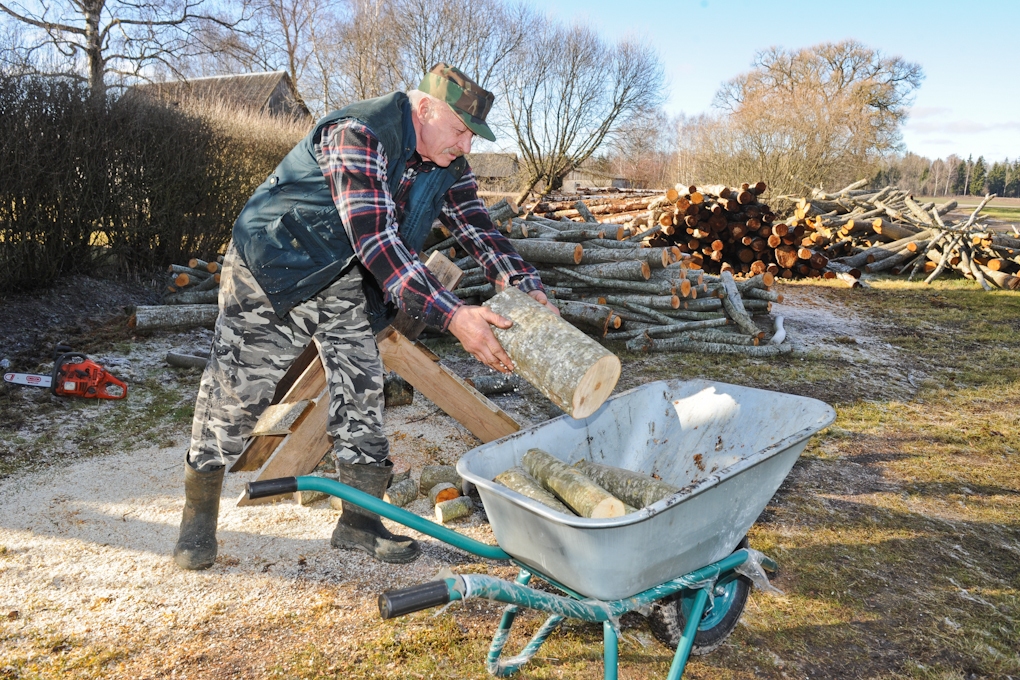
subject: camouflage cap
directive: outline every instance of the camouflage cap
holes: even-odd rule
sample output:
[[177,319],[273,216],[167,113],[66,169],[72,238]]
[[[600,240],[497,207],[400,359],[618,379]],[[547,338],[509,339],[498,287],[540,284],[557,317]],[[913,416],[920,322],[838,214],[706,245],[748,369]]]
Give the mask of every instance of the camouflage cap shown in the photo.
[[420,91],[427,93],[449,104],[473,132],[490,141],[495,141],[495,136],[485,121],[494,100],[494,95],[477,84],[458,69],[441,62],[435,65],[425,76],[418,87]]

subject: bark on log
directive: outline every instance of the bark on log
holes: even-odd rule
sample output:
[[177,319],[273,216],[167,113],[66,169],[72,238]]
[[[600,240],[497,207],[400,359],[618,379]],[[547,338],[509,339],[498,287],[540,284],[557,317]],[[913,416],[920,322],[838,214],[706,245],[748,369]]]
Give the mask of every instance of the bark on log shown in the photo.
[[610,335],[608,339],[630,339],[646,335],[653,337],[666,337],[680,333],[698,330],[725,326],[730,323],[728,319],[722,317],[718,318],[698,320],[681,323],[673,323],[654,326],[644,329],[629,330]]
[[217,304],[219,292],[218,289],[201,290],[196,289],[192,290],[183,291],[166,295],[163,299],[164,303],[168,305],[197,305],[208,304],[213,305]]
[[769,357],[786,354],[792,351],[792,345],[785,343],[778,345],[770,345],[747,346],[717,343],[709,343],[685,339],[686,338],[668,338],[660,340],[637,338],[627,343],[627,347],[632,351],[654,352],[659,351],[684,351],[693,353],[716,354],[741,354],[758,358]]
[[512,200],[508,199],[503,199],[488,208],[488,213],[490,218],[493,223],[504,223],[520,214],[518,208]]
[[680,489],[651,476],[622,468],[605,465],[582,459],[573,465],[597,484],[627,504],[639,509],[646,507],[677,493]]
[[196,304],[190,305],[172,305],[138,306],[129,321],[129,326],[137,330],[178,329],[201,327],[213,328],[218,314],[218,309],[217,305]]
[[576,301],[554,300],[553,302],[560,311],[562,317],[572,324],[595,333],[600,337],[604,337],[609,327],[612,310],[607,306]]
[[563,410],[576,418],[585,418],[599,408],[614,388],[620,375],[621,367],[619,359],[586,335],[549,311],[528,295],[515,288],[508,288],[484,304],[493,311],[512,321],[513,325],[507,329],[493,328],[495,335],[515,365],[518,373]]
[[183,368],[205,368],[208,362],[208,358],[191,355],[168,352],[165,358],[167,364],[171,366]]
[[434,506],[438,504],[461,496],[460,488],[448,482],[440,482],[432,487],[428,493],[430,503]]
[[435,517],[439,523],[444,524],[450,521],[470,515],[473,510],[473,504],[470,498],[466,496],[460,496],[460,497],[440,503],[435,506]]
[[408,478],[391,485],[385,492],[383,500],[398,507],[403,507],[415,500],[418,496],[418,484],[412,479]]
[[604,297],[608,305],[619,304],[625,304],[629,303],[652,309],[661,310],[674,310],[680,308],[681,304],[680,297],[673,295],[655,295],[651,296],[645,295],[608,295]]
[[523,456],[522,463],[525,470],[552,492],[578,515],[588,518],[607,518],[623,516],[626,512],[623,502],[598,485],[577,469],[570,467],[541,449],[531,449]]
[[584,250],[580,244],[564,243],[543,239],[508,239],[520,256],[529,262],[576,265],[581,263]]
[[625,261],[611,262],[599,264],[577,266],[572,271],[588,276],[596,278],[614,279],[634,281],[648,281],[651,275],[651,268],[646,261]]
[[573,204],[574,207],[585,222],[593,223],[597,223],[598,221],[583,201],[579,200]]
[[496,374],[490,375],[477,376],[466,380],[477,390],[484,395],[497,394],[503,394],[516,391],[520,388],[522,383],[518,376],[511,374]]
[[494,481],[526,497],[541,503],[549,508],[568,515],[575,515],[572,511],[547,490],[521,467],[514,467],[496,476]]
[[445,465],[427,465],[422,468],[419,484],[419,490],[422,495],[427,495],[432,488],[437,484],[442,483],[449,483],[459,488],[462,483],[462,479],[456,471],[456,467]]
[[760,331],[751,319],[744,307],[733,277],[729,272],[723,272],[720,276],[720,281],[726,294],[723,304],[729,316],[740,329],[749,335],[759,337]]

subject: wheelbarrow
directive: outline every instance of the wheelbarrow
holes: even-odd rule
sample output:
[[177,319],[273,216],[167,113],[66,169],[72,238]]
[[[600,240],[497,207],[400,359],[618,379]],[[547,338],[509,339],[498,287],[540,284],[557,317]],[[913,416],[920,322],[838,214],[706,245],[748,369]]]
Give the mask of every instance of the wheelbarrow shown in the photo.
[[[333,480],[308,476],[249,483],[248,492],[252,498],[309,489],[333,495],[484,559],[510,561],[521,569],[514,582],[479,574],[455,575],[379,595],[381,617],[390,618],[476,596],[507,604],[485,660],[488,673],[498,677],[509,676],[526,664],[565,617],[603,624],[605,679],[618,678],[618,619],[632,610],[648,615],[654,634],[676,650],[667,679],[679,680],[691,654],[707,653],[720,646],[737,624],[752,584],[768,587],[766,572],[778,569],[773,559],[747,547],[745,535],[777,490],[812,435],[835,420],[833,408],[814,399],[702,380],[653,382],[613,397],[587,419],[556,418],[471,450],[456,464],[460,476],[477,488],[498,546],[485,544]],[[564,515],[492,481],[497,474],[520,464],[524,453],[536,446],[569,464],[583,459],[652,474],[680,489],[677,493],[621,518],[591,519]],[[549,614],[519,655],[503,659],[503,650],[516,614],[522,606]],[[534,575],[562,592],[563,596],[528,587]]]

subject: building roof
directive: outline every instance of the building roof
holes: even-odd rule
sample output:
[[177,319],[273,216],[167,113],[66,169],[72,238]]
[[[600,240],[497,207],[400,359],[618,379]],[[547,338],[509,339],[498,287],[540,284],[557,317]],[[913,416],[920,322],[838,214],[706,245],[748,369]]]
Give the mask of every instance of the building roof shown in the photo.
[[286,71],[279,71],[198,78],[138,85],[131,89],[169,101],[179,103],[188,100],[212,101],[225,104],[230,107],[248,109],[257,111],[268,110],[273,113],[311,116],[304,103],[294,98],[290,86],[290,77]]

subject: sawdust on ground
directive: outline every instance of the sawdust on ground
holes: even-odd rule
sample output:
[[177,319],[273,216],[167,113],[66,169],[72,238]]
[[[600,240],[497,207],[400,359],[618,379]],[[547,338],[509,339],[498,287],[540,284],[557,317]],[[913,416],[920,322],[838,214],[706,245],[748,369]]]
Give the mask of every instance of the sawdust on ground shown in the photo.
[[[361,634],[378,623],[374,597],[382,591],[430,580],[443,566],[476,564],[478,560],[391,522],[391,530],[415,536],[423,545],[423,557],[411,565],[382,565],[359,553],[333,550],[327,543],[339,513],[324,500],[306,507],[288,503],[250,508],[235,508],[235,500],[254,473],[228,474],[222,498],[219,525],[219,558],[207,572],[182,572],[170,560],[183,506],[182,469],[187,426],[181,425],[166,447],[150,445],[13,475],[0,482],[0,612],[5,650],[0,656],[0,677],[19,677],[20,670],[3,666],[4,658],[54,669],[53,656],[106,657],[97,677],[266,677],[266,645],[301,644],[294,622],[322,610],[335,619],[332,654],[357,654]],[[393,453],[404,457],[417,475],[424,463],[452,463],[479,441],[418,394],[413,405],[387,409],[387,429]],[[857,360],[886,362],[887,353],[846,310],[813,301],[808,294],[786,286],[786,302],[774,311],[785,316],[796,342],[857,355]],[[525,423],[553,415],[530,393],[501,397],[498,402]],[[455,528],[476,539],[494,543],[481,507],[469,519],[455,523]],[[150,350],[132,348],[131,361],[142,365],[161,356],[176,341],[154,338]],[[407,508],[425,516],[432,514],[425,498]],[[857,337],[854,347],[828,338]]]

